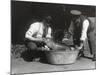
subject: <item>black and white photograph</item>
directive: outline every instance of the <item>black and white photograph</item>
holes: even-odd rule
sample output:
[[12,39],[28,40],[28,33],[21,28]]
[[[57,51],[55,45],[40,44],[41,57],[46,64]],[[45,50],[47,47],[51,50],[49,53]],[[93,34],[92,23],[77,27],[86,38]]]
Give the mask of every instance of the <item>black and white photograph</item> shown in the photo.
[[57,3],[42,2],[30,1],[25,1],[11,0],[11,74],[13,75],[28,74],[41,73],[60,72],[74,71],[87,70],[95,70],[96,68],[96,6],[94,5],[71,4]]

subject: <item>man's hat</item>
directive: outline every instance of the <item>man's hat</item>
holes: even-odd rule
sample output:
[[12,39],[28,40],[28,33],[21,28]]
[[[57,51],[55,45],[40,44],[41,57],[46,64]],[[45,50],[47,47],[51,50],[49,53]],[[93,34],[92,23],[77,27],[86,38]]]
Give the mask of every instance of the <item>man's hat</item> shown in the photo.
[[73,15],[81,15],[82,14],[81,11],[77,10],[72,10],[69,12]]

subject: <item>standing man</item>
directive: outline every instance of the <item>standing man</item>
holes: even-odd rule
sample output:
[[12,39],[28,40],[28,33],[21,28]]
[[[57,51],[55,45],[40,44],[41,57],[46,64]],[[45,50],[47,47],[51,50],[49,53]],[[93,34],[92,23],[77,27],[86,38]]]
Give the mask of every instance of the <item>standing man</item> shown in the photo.
[[[96,59],[96,39],[95,30],[96,28],[95,27],[87,17],[83,15],[82,14],[80,11],[76,10],[71,10],[70,12],[72,16],[72,18],[70,26],[68,30],[71,34],[73,37],[73,41],[76,49],[77,48],[79,50],[81,50],[83,48],[83,44],[86,39],[88,38],[88,41],[90,49],[91,50],[93,55],[93,59],[91,60],[95,61]],[[83,53],[82,51],[81,53]]]

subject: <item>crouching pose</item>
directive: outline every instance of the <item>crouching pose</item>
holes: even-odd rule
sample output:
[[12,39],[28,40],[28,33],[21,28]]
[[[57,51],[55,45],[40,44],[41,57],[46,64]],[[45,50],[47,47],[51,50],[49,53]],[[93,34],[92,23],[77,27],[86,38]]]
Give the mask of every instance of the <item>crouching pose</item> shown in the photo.
[[[45,41],[52,38],[51,34],[52,30],[50,26],[51,25],[50,21],[51,23],[51,16],[48,16],[43,19],[41,20],[38,20],[32,23],[27,31],[25,35],[26,41],[26,46],[27,46],[29,50],[37,50],[40,48],[43,49],[41,48],[46,46],[46,45]],[[37,55],[36,52],[35,55]],[[38,51],[38,52],[39,52],[40,51]]]

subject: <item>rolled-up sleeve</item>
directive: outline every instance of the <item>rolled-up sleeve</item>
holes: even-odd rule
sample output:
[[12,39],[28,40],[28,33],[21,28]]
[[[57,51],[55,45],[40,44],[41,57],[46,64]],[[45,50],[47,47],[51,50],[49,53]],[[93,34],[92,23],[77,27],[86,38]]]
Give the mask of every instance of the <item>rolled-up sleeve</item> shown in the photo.
[[89,22],[86,18],[86,20],[84,20],[83,25],[81,36],[80,40],[85,41],[85,40],[87,37],[87,31],[89,26]]
[[33,35],[37,32],[36,31],[37,26],[35,24],[31,24],[31,25],[27,31],[25,35],[25,38],[29,37],[33,37],[31,36]]

